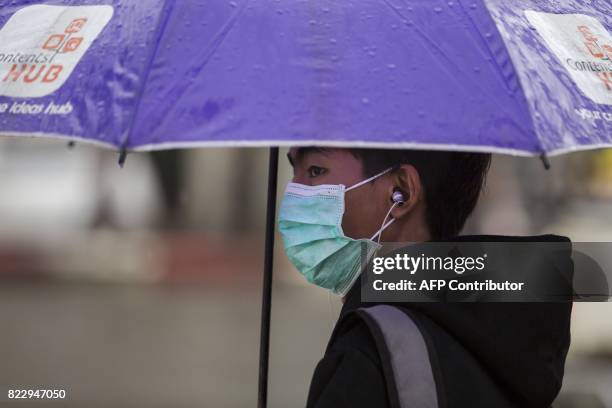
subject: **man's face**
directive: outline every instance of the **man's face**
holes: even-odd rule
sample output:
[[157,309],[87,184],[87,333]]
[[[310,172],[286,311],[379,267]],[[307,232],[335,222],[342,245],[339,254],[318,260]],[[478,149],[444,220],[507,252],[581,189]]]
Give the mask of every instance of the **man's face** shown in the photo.
[[[367,178],[364,174],[361,160],[353,155],[349,150],[336,148],[317,149],[311,148],[291,148],[288,157],[294,171],[292,182],[308,185],[335,184],[344,184],[347,188]],[[385,216],[391,205],[389,192],[392,188],[390,175],[384,175],[375,180],[345,193],[345,211],[342,222],[342,227],[346,236],[356,239],[369,238],[378,231]]]

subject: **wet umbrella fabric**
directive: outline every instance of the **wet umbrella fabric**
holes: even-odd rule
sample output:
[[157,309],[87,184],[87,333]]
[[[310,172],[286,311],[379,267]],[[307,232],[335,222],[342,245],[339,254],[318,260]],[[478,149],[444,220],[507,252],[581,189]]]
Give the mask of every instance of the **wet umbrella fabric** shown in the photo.
[[439,1],[366,0],[357,2],[250,0],[216,0],[203,2],[167,0],[92,0],[50,1],[12,0],[0,8],[0,135],[41,135],[85,140],[120,149],[155,149],[202,146],[259,146],[304,144],[478,150],[523,154],[556,153],[612,144],[612,41],[609,31],[612,24],[612,5],[609,1],[565,0],[552,2],[531,0]]
[[357,2],[253,0],[211,0],[204,2],[169,0],[52,0],[11,0],[0,7],[0,135],[50,137],[89,142],[123,151],[213,146],[271,146],[262,313],[259,406],[266,406],[266,394],[278,145],[322,145],[483,151],[531,155],[552,154],[612,145],[612,4],[607,0],[500,0],[440,1],[364,0]]

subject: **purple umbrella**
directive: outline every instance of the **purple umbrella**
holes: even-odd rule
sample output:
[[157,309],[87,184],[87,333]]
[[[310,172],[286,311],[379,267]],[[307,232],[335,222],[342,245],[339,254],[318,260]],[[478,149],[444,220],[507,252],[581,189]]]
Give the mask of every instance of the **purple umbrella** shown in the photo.
[[304,145],[403,148],[480,151],[542,156],[612,145],[612,3],[608,0],[388,0],[348,2],[259,0],[211,0],[204,2],[167,0],[11,0],[0,8],[0,135],[53,137],[93,143],[122,151],[121,162],[129,151],[212,146],[271,146],[266,237],[259,404],[266,405],[267,362],[278,145]]

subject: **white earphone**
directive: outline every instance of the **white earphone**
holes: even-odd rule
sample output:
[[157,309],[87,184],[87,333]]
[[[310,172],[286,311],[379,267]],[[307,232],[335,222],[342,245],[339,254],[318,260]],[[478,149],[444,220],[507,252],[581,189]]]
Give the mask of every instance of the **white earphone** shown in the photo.
[[392,218],[387,222],[387,220],[391,214],[391,213],[397,206],[401,206],[404,204],[405,200],[403,193],[397,190],[393,192],[391,199],[393,200],[393,204],[387,213],[380,228],[370,239],[373,240],[378,236],[377,242],[380,243],[382,233],[388,226],[392,224],[396,219]]
[[392,201],[397,204],[400,205],[402,205],[405,201],[405,199],[403,193],[399,191],[394,191],[392,195]]

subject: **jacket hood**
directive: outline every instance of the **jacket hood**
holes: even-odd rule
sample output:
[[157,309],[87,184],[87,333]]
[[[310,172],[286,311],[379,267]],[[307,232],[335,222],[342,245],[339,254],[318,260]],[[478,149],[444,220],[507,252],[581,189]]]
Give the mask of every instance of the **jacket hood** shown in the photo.
[[[570,318],[572,305],[571,301],[551,303],[447,303],[431,302],[393,303],[389,304],[422,314],[450,335],[477,359],[503,389],[511,393],[512,399],[521,402],[521,406],[532,407],[549,406],[561,389],[565,361],[570,342]],[[551,242],[566,243],[571,250],[571,243],[568,238],[551,235],[528,237],[518,237],[480,235],[456,237],[452,242]],[[355,309],[374,305],[374,303],[362,303],[360,297],[360,283],[358,280],[347,296],[341,315]],[[561,263],[566,268],[572,268],[571,251],[566,251],[567,256],[564,260],[557,257],[544,262]]]

